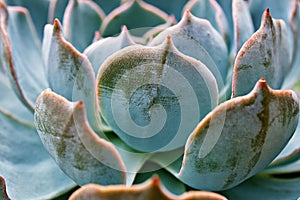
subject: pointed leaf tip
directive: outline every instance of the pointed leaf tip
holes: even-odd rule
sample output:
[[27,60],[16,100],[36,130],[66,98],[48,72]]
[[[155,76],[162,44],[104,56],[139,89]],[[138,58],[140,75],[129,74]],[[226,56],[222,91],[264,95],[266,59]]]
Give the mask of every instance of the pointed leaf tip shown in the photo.
[[90,199],[92,198],[113,200],[124,199],[136,199],[151,200],[155,199],[166,200],[187,200],[191,199],[198,200],[227,200],[224,196],[211,192],[203,191],[193,191],[187,192],[179,196],[176,196],[165,189],[165,188],[161,183],[159,177],[155,175],[149,180],[141,184],[130,186],[132,187],[127,187],[123,185],[109,186],[104,186],[93,184],[89,184],[82,187],[76,191],[71,195],[70,200]]
[[5,200],[10,200],[10,199],[7,194],[6,189],[6,184],[4,179],[1,175],[0,177],[0,199]]
[[247,95],[231,99],[220,105],[204,118],[190,136],[186,145],[182,167],[178,177],[187,184],[194,188],[212,190],[225,190],[233,187],[259,172],[269,165],[272,161],[282,150],[286,145],[295,131],[298,123],[299,111],[299,100],[295,92],[288,90],[272,90],[264,79],[260,79],[252,91]]

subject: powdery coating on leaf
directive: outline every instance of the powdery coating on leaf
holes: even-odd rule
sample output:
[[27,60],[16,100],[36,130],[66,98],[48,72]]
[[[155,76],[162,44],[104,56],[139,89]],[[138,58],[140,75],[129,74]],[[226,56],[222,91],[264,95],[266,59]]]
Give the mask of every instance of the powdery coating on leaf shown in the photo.
[[[8,12],[7,8],[3,2],[0,2],[0,38],[1,36],[0,44],[1,54],[0,69],[3,71],[8,72],[11,77],[12,82],[17,94],[22,102],[32,111],[34,110],[33,106],[26,97],[23,90],[22,89],[19,80],[18,80],[15,67],[13,63],[13,58],[11,44],[10,39],[8,35],[7,29],[8,17]],[[22,8],[19,7],[19,12],[23,14],[28,14],[26,10]]]
[[99,30],[100,27],[105,16],[104,12],[102,10],[96,3],[92,1],[80,0],[71,0],[66,8],[63,20],[63,23],[65,34],[66,39],[72,43],[79,51],[82,51],[92,42],[95,31]]
[[1,176],[0,177],[0,199],[3,200],[8,200],[10,199],[7,194],[6,190],[6,186],[4,178]]
[[214,0],[191,0],[184,6],[183,11],[188,10],[196,16],[200,18],[206,19],[210,21],[212,25],[221,34],[224,40],[227,44],[229,44],[230,36],[230,30],[228,22],[224,12],[223,11],[220,5]]
[[200,62],[179,52],[168,37],[166,41],[160,46],[152,47],[132,46],[120,51],[112,56],[104,63],[99,72],[97,80],[98,95],[101,111],[108,123],[121,139],[133,148],[148,152],[153,151],[165,151],[174,149],[183,146],[189,134],[200,120],[217,105],[217,87],[215,79],[209,70]]
[[254,86],[257,81],[262,77],[266,79],[271,87],[278,90],[281,86],[290,68],[290,53],[288,43],[288,36],[285,22],[281,20],[272,19],[269,11],[267,8],[262,17],[261,26],[258,31],[253,34],[241,48],[235,60],[232,85],[232,96],[234,97],[248,94]]
[[35,111],[35,125],[45,147],[55,160],[64,172],[80,185],[86,184],[92,182],[102,184],[116,184],[125,183],[125,175],[124,173],[126,170],[120,156],[114,146],[110,143],[98,137],[89,126],[85,116],[83,102],[71,103],[64,98],[46,89],[38,98]]
[[191,191],[183,194],[179,196],[175,196],[165,189],[158,177],[154,176],[152,179],[142,184],[131,186],[133,187],[125,187],[124,185],[110,186],[106,186],[106,187],[98,185],[92,184],[86,185],[79,189],[71,195],[70,200],[100,199],[113,200],[124,200],[122,199],[131,200],[193,200],[227,200],[224,196],[211,192],[203,191]]
[[138,28],[151,27],[167,22],[168,18],[167,14],[155,7],[140,0],[130,0],[124,3],[119,7],[114,10],[105,18],[103,22],[100,30],[101,34],[105,36],[117,34],[122,26],[125,25],[130,29]]
[[[209,114],[206,118],[202,120],[198,126],[190,136],[187,142],[182,166],[179,177],[182,181],[191,186],[199,189],[218,190],[223,190],[233,187],[262,170],[277,156],[287,143],[293,134],[297,126],[299,114],[299,101],[296,94],[290,90],[273,90],[269,88],[265,80],[261,79],[256,85],[252,92],[245,96],[234,98],[220,105]],[[202,146],[208,144],[213,145],[211,151],[203,153],[201,150]],[[213,143],[205,138],[212,134],[218,139],[217,143]],[[222,127],[221,120],[225,120]]]

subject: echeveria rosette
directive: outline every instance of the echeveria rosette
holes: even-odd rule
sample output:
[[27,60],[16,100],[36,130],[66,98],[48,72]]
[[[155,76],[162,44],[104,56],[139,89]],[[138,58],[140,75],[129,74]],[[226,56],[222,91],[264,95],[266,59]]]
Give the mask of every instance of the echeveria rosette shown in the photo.
[[[30,23],[25,23],[22,34],[18,30],[21,19],[10,10],[20,11],[9,7],[9,19],[6,18],[6,9],[1,10],[1,59],[1,69],[8,75],[10,83],[3,81],[3,87],[14,103],[20,104],[10,89],[11,85],[25,105],[32,110],[36,96],[45,88],[50,87],[39,96],[35,109],[35,123],[44,145],[64,172],[80,185],[92,182],[102,184],[123,184],[128,186],[146,180],[143,174],[158,174],[169,191],[179,195],[186,190],[186,184],[195,189],[222,190],[232,188],[221,193],[229,197],[244,198],[247,191],[258,191],[245,196],[251,198],[256,195],[262,194],[260,198],[271,198],[284,195],[288,198],[298,196],[297,185],[300,179],[283,179],[285,173],[297,176],[299,151],[297,142],[298,130],[287,146],[266,170],[262,171],[276,156],[286,144],[296,128],[298,117],[298,100],[294,92],[285,90],[273,90],[292,86],[298,78],[296,66],[298,62],[297,44],[298,2],[290,0],[281,12],[274,2],[261,7],[254,1],[247,1],[236,0],[220,3],[225,11],[214,1],[190,1],[184,9],[189,8],[177,25],[167,28],[175,22],[171,19],[169,24],[167,15],[140,1],[126,1],[117,9],[109,14],[104,6],[108,19],[96,4],[102,1],[71,0],[67,1],[44,1],[43,8],[50,6],[48,19],[51,23],[55,15],[63,20],[63,25],[57,20],[45,28],[42,50],[29,17],[24,18]],[[149,36],[149,28],[139,29],[146,38],[131,37],[125,27],[120,36],[101,39],[90,46],[95,31],[103,18],[104,22],[99,32],[104,33],[106,24],[118,24],[118,16],[131,16],[137,9],[164,24],[162,33],[156,37],[157,33]],[[118,122],[133,122],[144,126],[157,116],[168,116],[167,128],[173,131],[180,125],[178,119],[184,111],[192,116],[186,116],[181,131],[172,134],[168,137],[161,137],[166,133],[159,133],[157,145],[152,146],[158,138],[149,138],[148,145],[133,145],[137,142],[142,144],[151,132],[144,132],[144,138],[139,136],[138,129],[131,125],[119,126]],[[28,121],[32,125],[32,114],[26,110],[17,112],[15,107],[7,103],[8,98],[1,98],[5,122],[18,129],[27,130]],[[47,180],[49,185],[51,180],[55,182],[55,187],[47,187],[54,195],[74,185],[72,181],[64,177],[59,170],[59,177],[67,182],[60,182],[55,176]],[[142,17],[132,21],[122,18],[124,24],[131,28],[136,28],[154,25]],[[80,27],[90,20],[89,29],[76,28],[76,23],[71,16],[77,16],[84,13],[91,13],[80,18]],[[24,194],[46,198],[51,196],[42,194],[45,190],[30,191],[23,187]],[[4,177],[7,183],[9,196],[18,198],[12,188],[13,179]],[[268,6],[275,17],[285,21],[273,20],[268,10],[264,12],[260,29],[257,19]],[[231,84],[234,92],[233,98],[217,106],[219,98],[222,102],[227,99]],[[136,45],[133,41],[145,43],[150,39],[150,46]],[[233,132],[248,134],[245,138],[235,137]],[[23,55],[20,52],[33,44],[32,50]],[[157,163],[156,169],[144,169],[151,163]],[[127,106],[134,121],[128,120]],[[22,56],[33,58],[22,63]],[[36,147],[36,152],[42,151],[40,142]],[[36,70],[41,71],[33,78],[29,78]],[[248,160],[244,161],[244,156],[235,152],[244,152]],[[20,35],[30,39],[23,43]],[[117,186],[125,194],[130,191]],[[19,51],[15,50],[18,43],[22,45]],[[249,80],[251,84],[236,84]],[[119,117],[117,123],[113,123],[115,115]],[[250,126],[247,133],[244,132],[244,126]],[[290,189],[287,194],[280,186]],[[34,129],[29,124],[29,130],[36,134]],[[173,13],[171,6],[165,13]],[[111,26],[117,32],[122,28]],[[80,34],[85,34],[88,38],[82,39]],[[43,173],[49,173],[48,168],[43,169]],[[85,186],[78,193],[84,194]],[[195,109],[189,109],[188,104],[193,105]],[[173,79],[164,74],[175,75]],[[259,124],[251,127],[249,122]],[[36,14],[38,9],[29,9]],[[208,20],[196,18],[194,14]],[[172,127],[172,120],[178,122]],[[218,184],[221,177],[224,184]],[[161,8],[166,6],[153,3]],[[118,69],[118,61],[123,67]],[[257,182],[264,186],[256,187]],[[196,31],[203,35],[197,37]],[[62,12],[67,5],[63,18]],[[137,88],[143,82],[148,83]],[[243,117],[247,116],[246,125]],[[167,112],[161,111],[164,106]],[[28,69],[30,65],[37,67]],[[156,126],[148,126],[153,130]],[[30,159],[29,164],[35,165]],[[135,185],[132,190],[137,192]],[[100,67],[97,79],[95,77]],[[157,126],[162,124],[157,120]],[[215,176],[216,170],[220,175]],[[200,10],[207,10],[205,14]],[[258,45],[261,51],[257,52]],[[182,106],[181,111],[176,110]],[[116,133],[106,132],[112,130]]]

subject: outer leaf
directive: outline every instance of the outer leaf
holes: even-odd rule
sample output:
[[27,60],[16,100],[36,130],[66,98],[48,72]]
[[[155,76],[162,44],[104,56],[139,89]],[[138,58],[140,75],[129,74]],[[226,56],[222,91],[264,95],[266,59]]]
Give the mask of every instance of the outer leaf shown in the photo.
[[[70,100],[74,101],[83,100],[86,106],[88,119],[91,125],[96,132],[101,128],[100,123],[96,102],[95,89],[95,75],[93,71],[92,67],[89,61],[86,56],[80,53],[69,43],[63,38],[62,33],[61,26],[58,20],[55,20],[53,28],[51,43],[50,45],[45,44],[44,48],[45,55],[49,51],[47,68],[48,72],[48,76],[49,84],[52,90]],[[47,52],[47,45],[49,49]]]
[[100,40],[94,43],[87,48],[84,52],[85,56],[86,54],[91,63],[93,67],[95,73],[98,73],[98,71],[103,62],[110,56],[114,53],[128,46],[133,45],[135,44],[132,39],[130,34],[128,32],[127,28],[124,26],[122,30],[121,34],[116,37],[108,37]]
[[0,175],[5,178],[7,186],[7,192],[10,197],[15,200],[20,199],[24,200],[29,199],[46,199],[51,198],[64,191],[74,186],[74,182],[72,181],[62,172],[51,158],[48,153],[44,148],[40,140],[34,127],[29,124],[23,123],[9,115],[0,111]]
[[289,69],[290,63],[290,53],[288,43],[287,32],[285,24],[282,20],[274,20],[271,16],[268,8],[263,15],[260,29],[243,45],[236,58],[234,66],[232,89],[232,96],[234,97],[244,95],[251,91],[251,90],[259,78],[264,77],[271,87],[276,89],[280,88]]
[[83,185],[88,183],[111,184],[116,184],[125,183],[125,167],[118,152],[112,144],[98,137],[89,126],[85,116],[83,102],[71,103],[64,98],[50,91],[44,91],[38,98],[35,111],[35,125],[42,140],[45,147],[63,171],[67,174],[80,185]]
[[185,6],[183,10],[190,10],[191,13],[197,17],[207,19],[217,31],[221,34],[223,38],[226,42],[228,45],[230,42],[230,28],[227,21],[225,14],[220,6],[216,1],[217,0],[190,0]]
[[33,115],[22,103],[17,97],[16,95],[9,86],[8,80],[7,82],[4,76],[3,78],[0,74],[0,90],[2,94],[1,93],[0,100],[0,112],[6,113],[8,115],[12,116],[17,119],[24,122],[33,124]]
[[98,94],[101,112],[102,112],[107,122],[123,141],[133,148],[147,152],[172,150],[184,145],[189,133],[193,130],[198,122],[212,109],[217,105],[217,86],[214,77],[206,67],[200,62],[190,57],[185,56],[176,50],[170,38],[160,46],[152,47],[132,46],[120,51],[107,59],[100,69],[97,79]]
[[33,21],[33,23],[39,36],[39,39],[42,39],[43,34],[43,28],[48,18],[48,11],[49,5],[52,0],[49,3],[49,0],[32,0],[28,1],[20,0],[5,0],[8,6],[21,6],[27,9],[29,9],[28,10]]
[[254,32],[254,27],[249,8],[249,5],[247,1],[241,0],[233,0],[232,5],[232,11],[234,27],[234,34],[235,52],[233,53],[237,54],[240,49],[245,42],[249,39]]
[[237,199],[254,200],[252,199],[261,200],[272,200],[277,199],[284,200],[299,199],[300,189],[299,190],[300,180],[300,176],[294,178],[287,175],[277,176],[270,174],[266,174],[262,175],[257,175],[234,188],[222,193],[229,199]]
[[82,52],[88,45],[92,43],[94,36],[95,31],[99,30],[103,20],[105,16],[104,12],[101,9],[97,4],[91,1],[81,0],[71,0],[66,8],[64,16],[63,23],[65,34],[66,39],[72,43],[78,50]]
[[33,110],[34,103],[37,96],[47,85],[44,74],[43,59],[42,61],[40,46],[37,36],[33,28],[33,25],[28,13],[25,9],[18,7],[19,8],[13,7],[9,8],[9,22],[7,27],[6,24],[6,8],[4,4],[0,2],[0,15],[1,20],[0,33],[0,40],[2,56],[2,64],[6,72],[10,78],[11,83],[17,94],[22,101],[29,109]]
[[178,24],[171,27],[162,32],[156,37],[151,41],[150,45],[152,46],[161,44],[169,34],[173,40],[175,45],[178,50],[186,55],[193,57],[205,64],[215,77],[217,81],[219,90],[223,87],[225,79],[227,74],[228,66],[228,53],[226,44],[221,36],[212,26],[209,21],[195,17],[188,11],[186,11],[184,16]]
[[[112,11],[104,20],[101,28],[101,32],[104,37],[114,35],[119,33],[121,27],[125,25],[129,30],[143,27],[147,28],[156,26],[165,23],[168,19],[168,15],[163,12],[155,7],[140,0],[130,0],[119,7]],[[142,31],[138,36],[141,36],[145,33]]]
[[105,187],[98,185],[91,184],[84,186],[80,189],[75,192],[70,198],[70,200],[96,199],[119,200],[124,199],[147,200],[152,200],[156,199],[163,200],[185,200],[192,199],[199,200],[203,199],[208,200],[225,200],[226,198],[218,194],[210,192],[202,191],[192,191],[184,194],[180,196],[175,196],[171,194],[162,186],[160,181],[158,177],[153,177],[152,179],[142,184],[133,186],[129,188],[127,188],[121,185],[117,186],[109,186]]
[[277,91],[269,88],[265,80],[261,79],[256,85],[252,92],[245,96],[234,98],[222,104],[215,109],[204,119],[201,122],[190,136],[187,142],[182,167],[178,177],[187,184],[195,188],[213,190],[223,190],[233,187],[262,170],[276,157],[285,146],[293,134],[297,126],[299,114],[299,101],[296,94],[292,91],[288,90],[281,90]]

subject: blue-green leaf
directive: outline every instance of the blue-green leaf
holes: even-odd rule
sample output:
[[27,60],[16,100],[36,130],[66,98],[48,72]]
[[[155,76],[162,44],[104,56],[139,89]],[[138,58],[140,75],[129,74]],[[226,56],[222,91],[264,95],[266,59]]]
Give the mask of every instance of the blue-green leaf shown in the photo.
[[89,46],[84,52],[85,56],[86,54],[91,63],[93,67],[95,73],[97,74],[100,67],[105,60],[114,53],[128,46],[133,45],[135,44],[132,39],[126,27],[124,26],[121,33],[116,37],[109,37],[101,39],[98,41]]
[[[8,6],[21,6],[25,8],[29,11],[31,17],[34,23],[33,23],[38,34],[40,41],[42,38],[43,34],[43,28],[46,23],[47,23],[48,19],[48,10],[50,3],[53,0],[32,0],[28,1],[20,0],[5,0]],[[63,0],[59,0],[61,1]]]
[[290,68],[290,49],[288,43],[287,30],[284,21],[275,19],[272,18],[268,9],[267,8],[263,15],[260,29],[253,34],[242,47],[238,53],[234,65],[233,79],[232,86],[232,96],[234,97],[248,94],[254,86],[257,81],[262,77],[269,83],[270,87],[276,89],[280,89],[286,75]]
[[120,51],[107,59],[103,64],[98,74],[97,80],[98,96],[101,111],[109,125],[123,141],[133,148],[138,150],[150,152],[155,151],[165,151],[177,148],[184,145],[187,138],[190,133],[201,119],[217,105],[218,99],[218,93],[216,81],[211,72],[200,62],[190,57],[181,54],[174,46],[169,37],[161,46],[152,47],[136,46],[138,45],[128,47]]
[[273,90],[269,88],[265,80],[261,79],[256,85],[254,89],[248,95],[234,98],[220,105],[204,118],[190,136],[186,145],[182,167],[178,176],[182,181],[194,188],[213,190],[222,190],[231,188],[244,181],[267,167],[286,145],[296,129],[298,123],[299,111],[299,100],[296,94],[290,90]]
[[221,193],[229,199],[258,200],[272,200],[276,199],[285,200],[298,199],[300,194],[300,179],[299,175],[291,178],[289,174],[276,175],[268,174],[264,174],[260,175],[257,175],[232,189]]
[[254,27],[249,8],[249,5],[247,1],[241,0],[233,0],[232,5],[232,10],[234,29],[234,54],[237,54],[240,49],[245,42],[249,39],[254,32]]
[[[63,96],[71,101],[76,101],[81,100],[85,102],[89,122],[95,131],[101,130],[101,125],[96,102],[95,87],[95,75],[91,65],[89,61],[85,55],[79,52],[68,42],[64,39],[62,33],[61,26],[58,20],[55,20],[52,33],[52,38],[50,44],[45,44],[48,42],[45,42],[44,51],[45,54],[49,53],[47,67],[49,84],[52,90],[57,93]],[[50,48],[48,52],[46,48]]]
[[88,123],[86,118],[84,105],[82,101],[75,103],[73,103],[62,97],[46,89],[38,98],[35,111],[35,125],[45,147],[63,171],[73,179],[77,184],[82,185],[89,183],[110,184],[118,184],[125,183],[126,179],[125,171],[126,171],[124,164],[118,152],[112,143],[106,141],[98,136],[91,128]]
[[[125,25],[129,30],[143,27],[147,28],[152,27],[165,23],[168,19],[167,14],[155,7],[140,0],[130,0],[126,2],[119,7],[112,11],[104,20],[101,29],[101,33],[104,37],[108,36],[112,36],[118,34],[123,26]],[[138,36],[143,36],[144,32],[141,32]]]
[[12,116],[0,111],[0,175],[3,176],[6,181],[8,195],[13,199],[42,199],[51,198],[64,191],[67,190],[75,185],[58,167],[44,148],[33,125],[22,122]]
[[191,13],[197,17],[205,19],[207,19],[212,25],[222,36],[224,40],[228,45],[230,42],[230,28],[227,21],[225,14],[219,4],[214,0],[190,0],[185,6],[183,10],[190,10]]
[[11,84],[18,96],[29,109],[33,110],[34,105],[36,98],[41,91],[47,87],[47,82],[45,78],[44,64],[41,53],[40,43],[38,39],[28,12],[24,8],[16,7],[9,7],[8,12],[9,18],[8,25],[4,24],[8,21],[5,20],[7,14],[5,5],[0,2],[0,15],[1,20],[0,33],[0,39],[2,58],[2,66],[10,79]]
[[79,0],[71,0],[68,5],[65,11],[63,21],[63,25],[64,29],[65,37],[75,48],[81,52],[89,45],[92,43],[94,37],[95,31],[99,30],[103,20],[105,16],[104,12],[101,9],[97,4],[91,1]]
[[179,23],[171,27],[166,29],[157,36],[150,42],[150,46],[158,45],[162,43],[169,34],[171,36],[177,49],[184,54],[195,58],[204,64],[205,64],[215,77],[218,84],[219,91],[224,86],[224,82],[226,77],[229,64],[228,59],[228,53],[226,44],[221,35],[213,27],[208,20],[198,18],[194,16],[187,10]]

